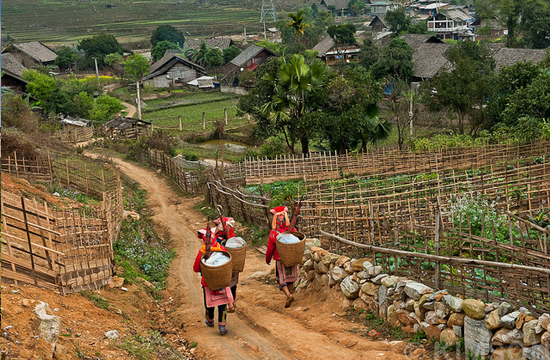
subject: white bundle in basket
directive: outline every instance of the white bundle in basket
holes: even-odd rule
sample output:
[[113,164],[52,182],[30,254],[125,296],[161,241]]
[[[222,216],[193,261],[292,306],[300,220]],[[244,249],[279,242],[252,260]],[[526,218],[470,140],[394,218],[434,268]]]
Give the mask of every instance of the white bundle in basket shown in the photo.
[[204,259],[204,257],[202,260],[205,265],[212,266],[214,267],[223,265],[229,262],[231,260],[228,256],[221,252],[212,252],[209,258],[208,259]]
[[277,236],[277,240],[278,240],[283,243],[289,244],[296,243],[300,242],[300,239],[294,235],[290,233],[282,233]]
[[229,239],[228,239],[225,245],[226,248],[230,248],[234,249],[239,248],[246,246],[246,242],[243,238],[239,237],[233,237]]

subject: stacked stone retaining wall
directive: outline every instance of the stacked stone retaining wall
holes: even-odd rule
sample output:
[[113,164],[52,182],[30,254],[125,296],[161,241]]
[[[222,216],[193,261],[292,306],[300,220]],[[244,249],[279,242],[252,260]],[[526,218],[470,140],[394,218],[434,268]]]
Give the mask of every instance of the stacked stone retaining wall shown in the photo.
[[428,338],[443,342],[451,346],[456,345],[460,338],[464,338],[464,353],[474,359],[480,358],[496,360],[513,359],[546,360],[550,359],[550,315],[545,313],[539,316],[529,309],[505,302],[495,303],[485,303],[476,299],[464,299],[454,296],[445,290],[435,290],[421,283],[402,277],[393,276],[382,273],[382,267],[374,265],[369,258],[355,259],[331,253],[321,248],[319,240],[313,239],[308,242],[296,286],[297,291],[311,287],[329,286],[341,290],[345,296],[353,302],[353,308],[370,310],[386,320],[392,326],[401,326],[405,332],[415,332],[424,331]]

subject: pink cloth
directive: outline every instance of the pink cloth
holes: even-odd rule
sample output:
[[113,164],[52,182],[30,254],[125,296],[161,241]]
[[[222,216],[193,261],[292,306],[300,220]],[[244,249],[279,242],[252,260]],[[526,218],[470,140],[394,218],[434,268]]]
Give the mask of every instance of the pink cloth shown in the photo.
[[233,296],[229,287],[226,287],[221,290],[215,290],[213,291],[208,288],[208,286],[205,286],[206,302],[207,307],[213,307],[217,306],[231,303],[234,301]]
[[296,265],[289,267],[285,267],[280,260],[276,260],[276,265],[279,277],[279,285],[285,285],[290,283],[294,283],[297,279],[297,265]]

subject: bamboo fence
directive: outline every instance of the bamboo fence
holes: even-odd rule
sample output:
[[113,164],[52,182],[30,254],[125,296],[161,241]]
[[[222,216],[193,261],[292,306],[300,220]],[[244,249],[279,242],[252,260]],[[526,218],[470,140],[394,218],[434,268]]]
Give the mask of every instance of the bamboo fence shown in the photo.
[[74,128],[70,129],[66,128],[58,132],[58,137],[64,142],[77,143],[86,141],[93,137],[94,131],[93,125],[92,127]]
[[2,281],[21,282],[57,290],[64,294],[85,289],[93,289],[106,284],[112,275],[113,250],[112,244],[120,232],[123,212],[122,189],[119,172],[112,167],[100,168],[85,162],[78,162],[67,159],[54,159],[49,156],[29,161],[14,155],[2,159],[2,171],[27,180],[57,183],[95,197],[101,199],[99,209],[86,209],[81,212],[74,209],[56,210],[49,209],[47,204],[37,204],[35,200],[28,200],[2,190]]
[[548,250],[548,241],[550,241],[550,230],[541,228],[531,223],[510,215],[507,217],[509,235],[506,239],[499,237],[499,225],[492,221],[482,222],[482,226],[491,227],[490,231],[483,236],[472,235],[471,228],[465,229],[452,225],[447,229],[441,228],[440,213],[436,212],[433,216],[435,225],[427,226],[402,222],[392,223],[386,230],[393,233],[393,241],[384,243],[374,231],[355,242],[321,230],[319,234],[322,240],[333,252],[358,257],[371,257],[374,264],[382,266],[385,273],[412,278],[437,289],[444,289],[463,296],[483,299],[487,301],[513,301],[532,308],[539,313],[550,311],[550,256]]
[[207,183],[208,189],[208,194],[211,202],[214,206],[221,205],[226,213],[233,217],[264,228],[270,228],[269,203],[270,199],[263,196],[245,194],[237,189],[233,189],[224,185],[219,181],[215,180]]
[[440,149],[434,152],[413,152],[391,148],[374,148],[364,152],[351,154],[347,152],[339,155],[335,152],[311,153],[307,156],[278,156],[274,159],[248,158],[243,162],[234,165],[225,170],[224,178],[225,182],[250,184],[268,183],[293,179],[303,179],[307,181],[313,181],[321,179],[335,179],[341,177],[341,174],[352,174],[361,175],[374,174],[394,176],[404,174],[437,172],[452,169],[458,170],[465,169],[481,168],[498,164],[523,157],[538,157],[544,154],[550,154],[550,142],[539,142],[525,145],[509,145],[505,144],[487,145],[483,147]]
[[102,211],[90,209],[80,211],[72,209],[51,210],[46,203],[38,204],[35,199],[31,200],[2,191],[1,197],[2,205],[2,254],[1,258],[2,274],[2,281],[16,283],[26,283],[58,291],[63,294],[89,289],[95,289],[108,283],[112,275],[113,261],[112,239],[114,238],[108,219],[112,217],[111,210],[113,206],[107,206],[102,201]]
[[201,193],[206,187],[207,178],[212,174],[203,168],[200,172],[198,171],[192,172],[185,169],[179,165],[173,158],[161,151],[152,149],[149,149],[149,157],[150,163],[154,168],[159,169],[173,179],[175,183],[179,186],[181,190],[187,193]]

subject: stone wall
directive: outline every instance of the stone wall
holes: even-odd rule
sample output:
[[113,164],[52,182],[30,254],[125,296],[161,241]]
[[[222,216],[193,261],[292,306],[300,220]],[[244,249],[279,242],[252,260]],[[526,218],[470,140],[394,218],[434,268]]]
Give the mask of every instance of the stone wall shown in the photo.
[[319,240],[313,239],[308,242],[296,286],[297,291],[310,287],[326,286],[339,288],[347,298],[353,301],[353,307],[371,310],[383,318],[392,326],[401,326],[405,332],[418,332],[423,330],[428,338],[444,342],[449,345],[456,345],[459,338],[464,337],[464,353],[479,356],[483,359],[511,359],[546,360],[550,359],[550,315],[535,316],[526,308],[518,308],[508,303],[487,303],[474,299],[463,299],[453,295],[444,290],[437,291],[415,281],[382,273],[382,267],[373,265],[372,258],[353,259],[331,253],[319,247]]

